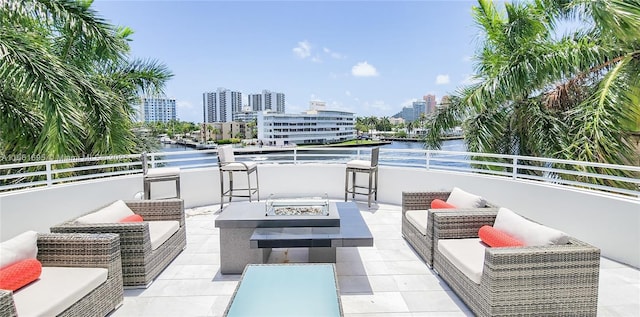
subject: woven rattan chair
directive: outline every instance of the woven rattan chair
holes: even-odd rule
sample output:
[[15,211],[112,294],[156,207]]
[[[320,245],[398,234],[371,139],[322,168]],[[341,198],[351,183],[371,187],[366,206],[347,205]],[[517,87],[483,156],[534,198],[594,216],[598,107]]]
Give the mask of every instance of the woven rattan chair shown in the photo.
[[[37,257],[43,267],[77,267],[104,268],[108,269],[107,280],[57,316],[105,316],[121,305],[123,298],[122,273],[119,237],[115,234],[92,235],[88,234],[38,234],[38,252]],[[0,317],[18,316],[14,303],[12,291],[0,290]],[[65,284],[59,287],[64,288]]]
[[[596,316],[597,308],[600,250],[579,240],[569,237],[569,244],[540,246],[489,248],[485,249],[484,264],[480,285],[472,281],[449,261],[436,247],[434,251],[434,269],[448,284],[477,316]],[[484,225],[492,225],[498,212],[462,212],[452,213],[433,211],[435,246],[442,239],[478,238],[478,229]]]
[[[426,211],[430,209],[431,202],[435,199],[447,200],[451,192],[402,192],[402,234],[404,237],[430,268],[433,266],[433,218],[431,213]],[[426,236],[410,222],[406,216],[406,212],[411,210],[425,210],[427,218]],[[445,209],[448,211],[493,211],[497,212],[498,207],[488,202],[486,208]]]
[[[50,228],[51,232],[68,233],[80,232],[89,233],[116,233],[120,235],[124,287],[147,287],[173,260],[186,246],[186,231],[185,224],[184,203],[182,199],[166,199],[164,200],[152,200],[126,201],[127,206],[136,214],[142,215],[145,222],[83,224],[77,223],[72,220]],[[152,250],[149,229],[148,221],[161,221],[163,220],[177,220],[180,225],[179,229],[160,246],[156,250]]]

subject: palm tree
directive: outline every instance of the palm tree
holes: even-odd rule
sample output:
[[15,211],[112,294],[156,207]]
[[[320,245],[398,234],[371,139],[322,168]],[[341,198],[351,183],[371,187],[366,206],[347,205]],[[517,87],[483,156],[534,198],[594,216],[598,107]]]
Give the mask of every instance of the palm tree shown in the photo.
[[[439,108],[429,123],[428,146],[438,149],[441,135],[444,131],[462,124],[469,151],[538,156],[628,165],[636,155],[628,141],[627,123],[637,119],[640,112],[640,104],[633,100],[640,88],[640,20],[640,0],[561,1],[543,0],[530,2],[504,3],[504,11],[489,0],[480,0],[474,10],[474,17],[481,30],[481,43],[476,56],[476,83],[459,89],[449,100],[449,106]],[[557,35],[558,26],[568,21],[586,21],[576,33]]]
[[133,32],[127,28],[117,28],[104,22],[90,6],[92,1],[51,0],[0,0],[0,145],[3,153],[28,153],[48,158],[56,158],[64,156],[78,156],[132,153],[133,147],[132,117],[135,110],[130,106],[138,101],[138,95],[142,93],[154,94],[160,92],[164,84],[172,75],[164,65],[152,60],[132,59],[128,57],[129,47],[126,40]]

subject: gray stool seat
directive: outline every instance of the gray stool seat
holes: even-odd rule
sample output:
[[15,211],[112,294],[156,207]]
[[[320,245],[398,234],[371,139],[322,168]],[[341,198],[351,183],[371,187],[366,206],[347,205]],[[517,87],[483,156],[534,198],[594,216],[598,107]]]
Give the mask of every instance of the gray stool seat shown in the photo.
[[[345,186],[345,200],[347,202],[348,194],[352,194],[352,198],[355,199],[356,194],[368,196],[368,207],[371,207],[371,201],[372,195],[377,202],[378,176],[378,165],[379,147],[376,147],[371,150],[371,161],[361,160],[352,160],[346,163]],[[356,184],[356,174],[359,173],[368,174],[368,185],[366,186]],[[349,180],[351,177],[351,185]]]
[[[240,162],[235,160],[233,149],[230,144],[225,146],[218,147],[218,161],[220,177],[220,182],[221,198],[220,202],[222,211],[224,204],[225,196],[231,201],[233,197],[242,197],[247,198],[252,202],[252,197],[255,193],[259,202],[258,170],[256,162]],[[246,173],[247,181],[247,187],[235,188],[234,186],[233,173],[243,172]],[[251,175],[255,173],[255,183],[252,186]],[[228,181],[228,185],[225,186],[225,172],[227,175]]]
[[172,167],[162,167],[160,168],[154,168],[146,169],[143,180],[144,194],[144,198],[147,200],[151,199],[151,183],[156,182],[174,181],[176,188],[176,194],[175,198],[180,198],[180,169]]

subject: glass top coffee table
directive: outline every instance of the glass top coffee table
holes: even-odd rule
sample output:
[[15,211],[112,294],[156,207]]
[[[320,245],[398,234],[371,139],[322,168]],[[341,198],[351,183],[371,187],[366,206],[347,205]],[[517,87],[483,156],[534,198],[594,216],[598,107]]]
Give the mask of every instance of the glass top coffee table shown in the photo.
[[253,264],[246,266],[241,279],[225,312],[225,316],[233,317],[244,316],[343,316],[339,294],[335,268],[334,264]]

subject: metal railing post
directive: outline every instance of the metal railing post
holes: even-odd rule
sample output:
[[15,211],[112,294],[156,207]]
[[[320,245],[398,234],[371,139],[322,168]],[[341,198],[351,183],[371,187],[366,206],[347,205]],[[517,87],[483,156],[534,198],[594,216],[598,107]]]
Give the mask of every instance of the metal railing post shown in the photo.
[[430,170],[430,160],[431,152],[432,151],[428,150],[426,152],[426,170]]
[[517,169],[518,163],[518,158],[514,156],[512,166],[513,164],[512,171],[512,175],[514,179],[517,179],[518,167]]
[[50,162],[47,162],[46,165],[46,173],[47,183],[47,187],[49,187],[53,185],[52,178],[52,167]]
[[141,162],[143,174],[144,175],[148,174],[147,173],[148,166],[147,164],[148,156],[146,152],[143,152],[141,155]]

